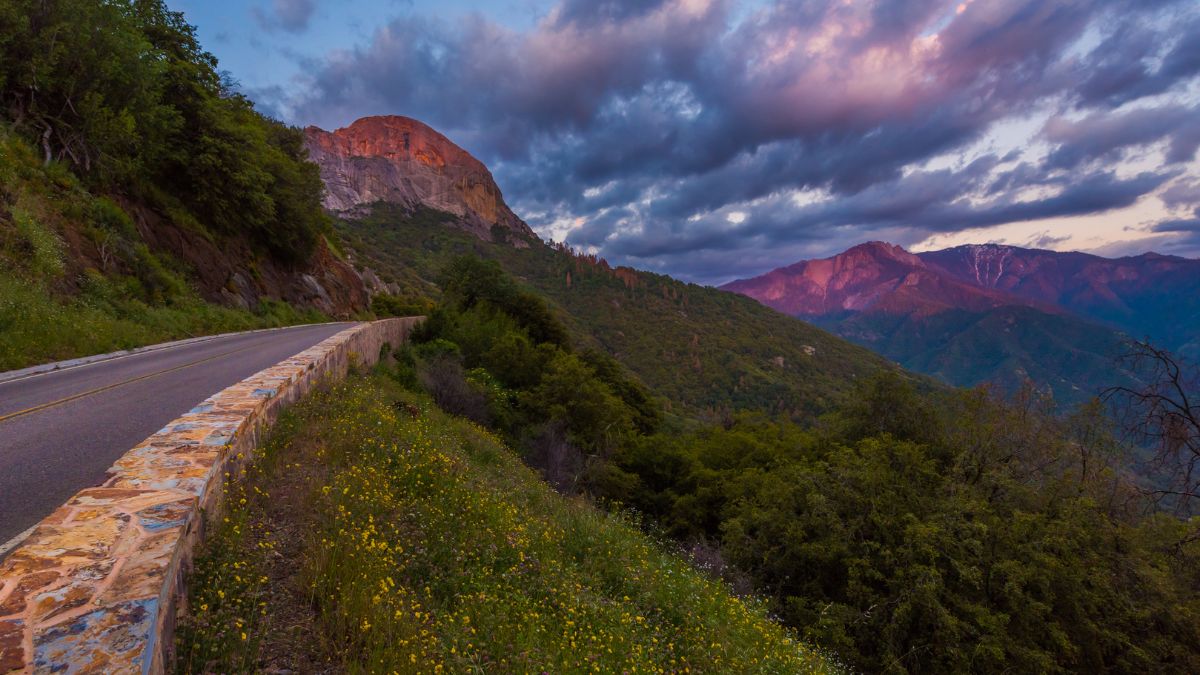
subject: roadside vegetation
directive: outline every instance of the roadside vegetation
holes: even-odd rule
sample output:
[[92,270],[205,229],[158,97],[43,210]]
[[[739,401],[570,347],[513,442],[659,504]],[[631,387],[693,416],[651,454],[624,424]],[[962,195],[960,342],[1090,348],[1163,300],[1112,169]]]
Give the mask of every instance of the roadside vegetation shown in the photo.
[[[199,335],[327,320],[316,312],[298,310],[282,302],[263,301],[254,311],[232,309],[205,302],[196,293],[175,262],[150,250],[141,240],[128,212],[113,199],[95,196],[63,163],[44,165],[31,144],[0,125],[0,371],[53,361]],[[77,245],[93,247],[100,255],[85,267],[71,256],[69,238]]]
[[[1200,551],[1196,520],[1164,512],[1130,469],[1135,458],[1115,437],[1100,405],[1065,415],[1032,391],[1004,400],[984,390],[920,392],[906,379],[885,373],[859,383],[849,400],[806,425],[760,412],[731,413],[715,422],[664,413],[664,401],[604,353],[577,347],[553,307],[488,261],[458,257],[440,275],[441,300],[392,365],[385,390],[353,390],[326,432],[285,432],[285,438],[314,438],[335,467],[306,489],[324,500],[304,546],[282,557],[301,561],[295,585],[322,623],[302,643],[320,643],[319,634],[339,636],[320,653],[369,671],[396,660],[410,633],[395,633],[377,644],[361,626],[430,633],[378,621],[401,606],[376,607],[375,594],[398,569],[409,574],[402,601],[432,622],[454,616],[457,633],[418,655],[467,670],[469,662],[443,660],[489,642],[487,670],[586,670],[593,643],[644,645],[620,630],[622,615],[599,599],[595,606],[568,596],[530,596],[503,584],[591,593],[641,606],[633,616],[684,617],[687,621],[647,633],[679,650],[697,621],[710,633],[733,624],[720,601],[662,580],[701,577],[631,547],[638,528],[686,555],[706,577],[703,587],[757,595],[765,612],[854,668],[872,672],[1192,672],[1200,669]],[[242,599],[279,591],[235,591],[214,580],[239,571],[233,551],[255,550],[265,534],[231,544],[221,535],[196,587]],[[471,481],[468,465],[518,467],[510,446],[561,498],[520,470],[537,500],[507,483],[496,492]],[[532,525],[549,505],[620,526],[621,537],[585,533],[576,525]],[[219,616],[191,641],[195,653],[224,633],[226,655],[240,645],[236,619]],[[721,671],[793,672],[762,664],[762,652]],[[446,601],[471,603],[469,632]],[[415,446],[449,459],[396,460]],[[770,623],[761,623],[759,650],[778,643]],[[234,573],[236,580],[257,578],[272,589],[271,573]],[[496,616],[527,616],[525,634]],[[222,606],[202,589],[192,608]],[[269,490],[274,478],[248,482],[250,492]],[[346,456],[337,439],[371,452]],[[655,658],[651,665],[671,672],[681,663]],[[419,432],[432,421],[456,434]],[[744,638],[727,637],[713,642],[724,651]],[[685,665],[697,670],[703,652],[690,652]],[[588,639],[550,628],[576,625]],[[254,647],[247,652],[260,660],[275,649]],[[599,660],[602,671],[621,670],[615,661]],[[521,642],[543,634],[554,643]],[[469,462],[447,454],[457,446]]]
[[0,108],[14,131],[36,145],[39,158],[46,165],[60,164],[98,192],[114,191],[154,209],[178,224],[219,237],[247,237],[260,250],[282,259],[303,260],[330,224],[320,205],[322,187],[316,165],[306,162],[301,132],[256,113],[252,105],[218,69],[215,57],[204,51],[182,13],[170,10],[162,0],[55,0],[0,0]]
[[218,70],[216,60],[199,46],[192,26],[160,0],[97,2],[89,0],[0,0],[0,370],[201,334],[324,320],[320,315],[268,300],[248,311],[217,306],[200,299],[186,264],[149,245],[134,216],[198,237],[224,251],[245,250],[256,259],[284,265],[306,260],[330,225],[320,205],[321,185],[317,168],[305,160],[301,133],[260,115]]
[[[831,649],[852,666],[873,672],[987,672],[1011,668],[1025,672],[1200,670],[1200,521],[1164,512],[1134,468],[1138,455],[1112,435],[1113,426],[1100,403],[1068,414],[1032,390],[1005,400],[985,391],[918,390],[911,381],[886,371],[857,383],[848,399],[808,424],[753,411],[728,413],[713,422],[664,413],[664,402],[603,352],[576,348],[552,308],[494,264],[467,257],[455,259],[440,276],[441,302],[401,356],[401,372],[410,384],[428,390],[443,408],[493,428],[558,490],[640,513],[648,526],[671,537],[732,584],[764,594],[774,614],[814,643]],[[1181,426],[1168,420],[1157,424],[1168,431]]]
[[316,394],[285,415],[262,452],[233,484],[227,510],[209,538],[190,585],[189,612],[180,629],[176,650],[176,672],[248,672],[265,670],[375,672],[647,672],[830,672],[837,668],[767,617],[760,603],[735,597],[725,584],[709,578],[647,536],[626,517],[600,511],[586,500],[556,494],[495,435],[473,422],[443,413],[427,395],[404,388],[396,371],[364,377]]

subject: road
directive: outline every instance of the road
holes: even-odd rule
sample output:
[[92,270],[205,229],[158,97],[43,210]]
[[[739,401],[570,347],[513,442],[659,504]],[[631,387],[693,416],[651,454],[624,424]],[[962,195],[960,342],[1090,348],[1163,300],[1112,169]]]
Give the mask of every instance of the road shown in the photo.
[[0,383],[0,558],[6,542],[40,521],[79,490],[100,483],[111,464],[132,447],[213,394],[314,345],[351,325],[344,322],[237,334],[120,357]]

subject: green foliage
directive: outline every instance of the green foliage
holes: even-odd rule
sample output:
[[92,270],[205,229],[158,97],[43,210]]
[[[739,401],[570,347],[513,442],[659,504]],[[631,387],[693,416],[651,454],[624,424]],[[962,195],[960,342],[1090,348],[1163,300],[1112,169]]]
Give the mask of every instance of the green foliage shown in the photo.
[[467,256],[454,258],[447,266],[440,279],[445,302],[461,310],[469,310],[479,306],[491,307],[512,318],[535,343],[546,343],[561,347],[569,345],[569,338],[565,327],[553,314],[542,298],[537,294],[521,289],[496,262]]
[[803,634],[868,672],[1151,672],[1195,670],[1200,661],[1198,548],[1192,524],[1156,515],[1145,516],[1101,418],[1058,418],[1031,392],[1005,403],[978,392],[946,394],[930,400],[886,376],[864,386],[855,402],[830,415],[813,431],[755,416],[737,416],[722,427],[700,429],[686,436],[652,436],[625,447],[614,458],[621,479],[601,484],[608,496],[655,516],[677,538],[715,541],[727,561],[775,599],[774,611]]
[[370,308],[373,313],[380,318],[389,317],[403,317],[427,315],[433,308],[433,303],[425,298],[415,298],[386,294],[377,294],[372,298]]
[[17,241],[9,244],[17,255],[24,258],[29,271],[36,277],[51,279],[59,277],[63,274],[65,267],[61,242],[53,231],[40,222],[30,213],[18,205],[11,208],[10,215],[14,225]]
[[627,407],[597,375],[593,369],[574,354],[558,351],[548,362],[538,385],[527,394],[525,403],[547,421],[560,423],[568,430],[570,439],[585,450],[606,452],[616,445],[632,424]]
[[[190,616],[183,623],[176,652],[178,672],[228,672],[284,668],[295,671],[501,673],[648,672],[793,673],[837,671],[837,667],[768,618],[758,602],[742,600],[645,536],[632,522],[552,492],[496,437],[471,423],[442,414],[425,397],[403,392],[379,376],[319,392],[290,412],[233,494],[229,515],[207,543],[190,588]],[[299,475],[312,480],[289,485]]]
[[[77,178],[57,164],[43,166],[28,143],[0,128],[0,253],[0,371],[196,335],[324,320],[317,312],[300,312],[283,303],[263,302],[254,312],[218,307],[202,301],[179,272],[179,264],[151,251],[141,239],[130,216],[116,200],[92,195]],[[68,253],[66,235],[74,236],[77,246],[87,245],[96,253],[89,266],[79,270],[80,259]]]
[[161,0],[121,0],[103,3],[86,0],[0,0],[0,101],[13,127],[38,146],[45,163],[62,162],[81,174],[92,187],[119,192],[147,200],[182,223],[195,223],[220,236],[243,236],[263,250],[288,262],[306,259],[329,223],[319,204],[322,187],[316,166],[306,162],[301,132],[261,116],[218,75],[216,60],[201,48],[182,14],[169,10]]
[[509,439],[525,446],[531,463],[547,472],[554,470],[558,487],[572,487],[580,478],[586,455],[605,456],[631,435],[653,431],[662,419],[660,405],[642,384],[630,377],[616,361],[591,349],[577,355],[564,325],[543,299],[513,280],[495,262],[460,256],[449,263],[443,275],[443,300],[413,337],[418,346],[412,351],[419,380],[443,408],[500,429]]

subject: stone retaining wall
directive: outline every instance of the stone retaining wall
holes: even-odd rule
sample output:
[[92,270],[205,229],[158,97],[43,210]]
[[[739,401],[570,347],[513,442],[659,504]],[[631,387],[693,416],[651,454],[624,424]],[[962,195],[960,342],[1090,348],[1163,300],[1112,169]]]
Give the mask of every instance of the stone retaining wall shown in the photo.
[[213,396],[125,454],[109,471],[109,477],[101,486],[84,489],[40,523],[0,564],[0,674],[23,672],[106,673],[161,673],[173,639],[175,605],[204,527],[203,513],[218,508],[224,479],[239,455],[248,456],[257,446],[260,435],[286,405],[300,398],[323,378],[344,376],[352,361],[373,366],[384,344],[399,346],[420,319],[387,319],[354,326]]

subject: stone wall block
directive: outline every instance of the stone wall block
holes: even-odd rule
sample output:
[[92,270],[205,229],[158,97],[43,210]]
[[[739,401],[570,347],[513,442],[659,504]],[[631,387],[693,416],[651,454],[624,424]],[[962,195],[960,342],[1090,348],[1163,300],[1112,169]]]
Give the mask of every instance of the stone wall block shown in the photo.
[[164,427],[115,462],[102,485],[84,489],[42,521],[0,564],[0,673],[161,673],[169,660],[177,604],[186,594],[186,579],[196,547],[201,543],[206,520],[220,513],[224,484],[254,452],[266,429],[288,405],[305,395],[322,381],[344,378],[351,364],[374,365],[383,345],[400,346],[420,319],[407,317],[357,324],[304,351],[215,394]]

